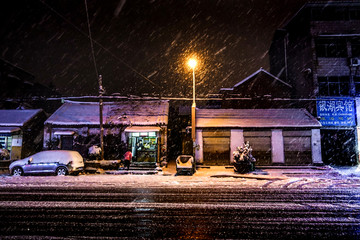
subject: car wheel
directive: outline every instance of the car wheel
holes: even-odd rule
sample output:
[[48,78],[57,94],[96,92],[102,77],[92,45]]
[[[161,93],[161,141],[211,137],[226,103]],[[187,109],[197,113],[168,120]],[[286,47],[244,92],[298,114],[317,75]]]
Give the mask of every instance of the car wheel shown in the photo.
[[59,167],[58,169],[57,167],[56,174],[58,176],[65,176],[67,173],[67,169],[64,167]]
[[22,176],[23,175],[23,171],[22,168],[18,167],[15,167],[13,170],[12,175],[15,176]]

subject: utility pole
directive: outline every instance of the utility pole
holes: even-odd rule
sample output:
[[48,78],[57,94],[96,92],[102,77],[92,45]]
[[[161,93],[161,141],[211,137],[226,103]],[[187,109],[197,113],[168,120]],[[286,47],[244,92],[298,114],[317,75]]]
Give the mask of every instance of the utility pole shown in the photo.
[[102,85],[102,75],[99,75],[98,82],[99,80],[99,105],[100,123],[100,137],[101,155],[101,160],[104,160],[104,142],[103,137],[104,133],[103,122],[103,102],[102,97],[105,91]]

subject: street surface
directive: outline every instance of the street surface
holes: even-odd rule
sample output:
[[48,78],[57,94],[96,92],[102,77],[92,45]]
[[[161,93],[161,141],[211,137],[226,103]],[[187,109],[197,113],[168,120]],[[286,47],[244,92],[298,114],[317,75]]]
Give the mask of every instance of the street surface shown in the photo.
[[325,178],[283,177],[259,176],[264,179],[235,177],[213,176],[136,175],[114,175],[102,174],[59,177],[47,176],[12,177],[7,175],[0,175],[0,231],[1,239],[17,239],[94,238],[98,239],[129,238],[211,239],[218,238],[247,239],[360,239],[360,178]]

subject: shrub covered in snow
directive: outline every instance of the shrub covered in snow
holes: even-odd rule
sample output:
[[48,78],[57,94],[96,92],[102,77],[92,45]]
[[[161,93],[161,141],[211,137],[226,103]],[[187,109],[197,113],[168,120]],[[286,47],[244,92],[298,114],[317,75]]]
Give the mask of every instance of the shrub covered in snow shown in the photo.
[[94,159],[99,160],[101,156],[101,148],[98,146],[95,145],[91,146],[88,150],[88,154],[90,159]]

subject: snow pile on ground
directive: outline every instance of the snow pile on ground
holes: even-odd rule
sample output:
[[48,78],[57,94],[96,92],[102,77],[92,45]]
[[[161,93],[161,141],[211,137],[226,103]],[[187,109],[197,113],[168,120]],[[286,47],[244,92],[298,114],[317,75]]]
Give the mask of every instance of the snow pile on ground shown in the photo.
[[91,146],[88,150],[88,154],[91,155],[100,155],[101,151],[101,148],[98,146],[95,145]]
[[360,179],[360,165],[356,166],[345,166],[347,167],[339,166],[335,167],[329,166],[330,169],[331,167],[332,173],[332,174],[336,174],[337,176],[346,178],[353,177],[359,177]]

